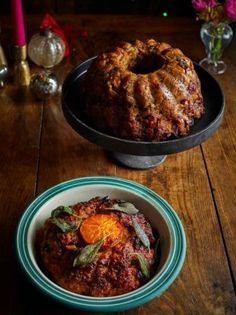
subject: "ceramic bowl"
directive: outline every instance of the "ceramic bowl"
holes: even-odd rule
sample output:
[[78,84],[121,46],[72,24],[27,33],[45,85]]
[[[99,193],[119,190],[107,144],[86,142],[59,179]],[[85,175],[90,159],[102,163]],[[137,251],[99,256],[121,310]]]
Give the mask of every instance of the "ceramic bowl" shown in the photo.
[[[28,278],[44,293],[53,299],[70,307],[91,311],[112,312],[125,310],[139,306],[161,295],[174,281],[181,269],[185,258],[186,248],[186,243],[184,229],[176,213],[166,201],[152,190],[135,182],[115,177],[84,177],[63,182],[47,190],[37,197],[27,208],[20,219],[17,229],[16,238],[16,246],[17,254],[20,264]],[[96,196],[108,196],[111,198],[117,198],[131,202],[140,210],[151,223],[154,228],[158,230],[160,237],[160,261],[155,276],[147,283],[141,287],[131,292],[118,296],[101,298],[81,295],[70,292],[62,288],[50,280],[42,271],[37,262],[35,247],[35,240],[37,231],[51,214],[51,210],[60,205],[71,205],[81,201],[86,201]]]

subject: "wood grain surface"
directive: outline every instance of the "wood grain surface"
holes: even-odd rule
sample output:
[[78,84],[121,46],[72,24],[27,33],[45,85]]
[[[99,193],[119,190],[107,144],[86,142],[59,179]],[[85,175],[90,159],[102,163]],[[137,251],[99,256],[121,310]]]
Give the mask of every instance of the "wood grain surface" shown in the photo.
[[[35,196],[53,185],[65,180],[77,177],[93,175],[110,175],[130,179],[149,187],[166,199],[177,212],[184,226],[187,240],[187,254],[183,269],[175,282],[162,296],[138,308],[116,314],[129,315],[173,315],[177,314],[190,315],[232,315],[236,313],[235,285],[236,269],[236,257],[235,253],[236,243],[236,137],[235,133],[236,107],[235,85],[236,77],[236,44],[235,39],[225,53],[228,69],[224,75],[217,77],[225,93],[226,109],[223,123],[219,130],[202,145],[181,153],[169,155],[163,164],[153,169],[142,171],[132,170],[118,166],[111,158],[108,152],[80,137],[66,122],[61,109],[60,94],[45,102],[37,101],[28,89],[21,90],[10,83],[0,91],[0,139],[1,143],[0,166],[0,198],[1,202],[0,221],[1,232],[0,243],[1,252],[0,261],[1,314],[32,314],[39,315],[58,314],[79,314],[83,315],[91,313],[68,309],[45,298],[27,281],[20,271],[15,257],[14,246],[14,234],[17,222],[25,207]],[[199,29],[200,25],[188,18],[172,18],[112,16],[68,16],[57,16],[62,25],[70,22],[76,30],[84,28],[90,33],[87,38],[71,40],[72,52],[71,56],[54,69],[61,83],[69,71],[78,63],[94,55],[120,40],[154,38],[165,41],[181,49],[194,60],[199,60],[204,57],[204,51],[199,38]],[[27,29],[36,30],[41,16],[34,18],[26,17]]]

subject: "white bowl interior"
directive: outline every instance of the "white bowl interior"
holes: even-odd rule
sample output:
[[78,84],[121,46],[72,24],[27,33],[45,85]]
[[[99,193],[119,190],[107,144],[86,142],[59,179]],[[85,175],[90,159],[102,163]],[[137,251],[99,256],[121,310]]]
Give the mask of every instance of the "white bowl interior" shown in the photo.
[[162,269],[169,255],[171,246],[171,234],[165,219],[159,210],[157,205],[148,200],[134,191],[124,188],[101,184],[92,184],[94,185],[83,186],[79,186],[65,190],[52,197],[40,207],[40,208],[32,219],[28,229],[27,244],[30,256],[36,268],[40,271],[40,269],[37,263],[35,248],[35,243],[36,235],[38,230],[50,216],[52,210],[61,205],[67,206],[75,204],[82,201],[86,201],[96,196],[103,197],[107,196],[110,198],[115,198],[128,201],[134,204],[145,216],[150,222],[153,228],[158,230],[160,238],[160,244],[161,254],[160,261],[158,266],[157,273]]

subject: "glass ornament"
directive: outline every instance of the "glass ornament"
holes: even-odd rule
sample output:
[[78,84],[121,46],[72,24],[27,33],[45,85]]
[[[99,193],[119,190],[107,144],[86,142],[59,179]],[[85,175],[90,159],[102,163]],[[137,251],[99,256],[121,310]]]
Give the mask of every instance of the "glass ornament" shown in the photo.
[[36,65],[41,66],[45,68],[50,68],[60,63],[64,56],[65,49],[65,45],[62,39],[48,28],[44,28],[41,32],[34,35],[30,40],[28,47],[28,54],[30,58]]

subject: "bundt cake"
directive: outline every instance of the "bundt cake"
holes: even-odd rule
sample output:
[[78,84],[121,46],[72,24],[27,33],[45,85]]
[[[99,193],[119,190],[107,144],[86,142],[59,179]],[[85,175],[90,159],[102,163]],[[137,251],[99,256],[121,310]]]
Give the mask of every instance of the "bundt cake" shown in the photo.
[[99,55],[92,63],[86,75],[83,88],[84,102],[84,113],[86,118],[94,128],[114,136],[131,140],[158,141],[164,140],[172,136],[183,136],[187,134],[195,118],[200,118],[204,111],[203,99],[201,93],[200,82],[191,60],[183,54],[181,50],[172,47],[168,44],[151,39],[144,42],[137,40],[133,43],[122,43],[117,47]]

